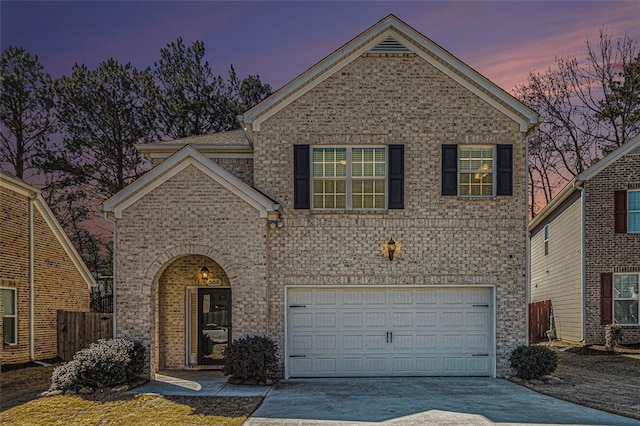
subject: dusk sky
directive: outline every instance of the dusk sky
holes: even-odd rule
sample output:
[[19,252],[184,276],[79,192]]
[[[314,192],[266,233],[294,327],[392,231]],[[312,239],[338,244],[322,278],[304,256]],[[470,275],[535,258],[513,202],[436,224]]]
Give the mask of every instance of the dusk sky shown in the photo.
[[160,49],[181,35],[189,44],[196,40],[204,41],[207,52],[206,58],[217,73],[225,76],[230,64],[234,65],[239,75],[257,74],[276,90],[391,12],[509,92],[518,83],[524,83],[529,70],[543,70],[553,62],[556,55],[584,54],[585,39],[597,42],[599,28],[603,27],[615,36],[627,33],[636,40],[640,40],[640,1],[611,2],[599,1],[553,2],[549,1],[501,2],[424,1],[420,2],[316,2],[128,1],[119,2],[83,1],[1,1],[0,5],[1,27],[1,46],[17,45],[38,56],[45,68],[54,78],[69,74],[74,63],[84,63],[90,68],[111,57],[141,68],[151,65],[158,59]]

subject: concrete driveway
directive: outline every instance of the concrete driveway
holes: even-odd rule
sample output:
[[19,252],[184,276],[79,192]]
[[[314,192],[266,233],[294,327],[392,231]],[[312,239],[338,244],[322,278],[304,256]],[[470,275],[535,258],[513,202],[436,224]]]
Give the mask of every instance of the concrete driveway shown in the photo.
[[249,426],[266,425],[336,425],[369,424],[425,425],[429,424],[446,425],[537,424],[624,425],[640,425],[638,421],[588,408],[539,394],[528,389],[502,379],[480,378],[354,378],[348,379],[294,379],[282,381],[268,392],[264,401],[245,424]]

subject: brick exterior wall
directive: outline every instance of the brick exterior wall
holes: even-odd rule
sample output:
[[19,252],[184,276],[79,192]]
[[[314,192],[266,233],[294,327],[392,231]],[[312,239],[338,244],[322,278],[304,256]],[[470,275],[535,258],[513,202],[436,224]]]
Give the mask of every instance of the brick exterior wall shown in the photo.
[[[596,344],[603,343],[605,326],[601,325],[600,290],[600,281],[601,273],[631,272],[640,272],[640,234],[616,234],[614,227],[614,191],[640,188],[640,155],[622,157],[586,182],[586,263],[587,275],[586,279],[587,319],[587,344]],[[640,343],[640,327],[624,326],[623,333],[623,343]]]
[[[184,324],[184,287],[197,284],[194,273],[200,270],[203,255],[216,262],[228,277],[232,292],[234,322],[233,331],[234,336],[250,333],[265,333],[267,321],[267,296],[266,219],[260,219],[258,211],[195,168],[190,166],[164,183],[127,209],[117,223],[117,335],[141,339],[152,351],[150,355],[150,373],[154,374],[160,367],[175,368],[184,364],[185,339],[183,326],[171,328],[176,324]],[[161,356],[159,349],[161,336],[165,343],[180,345],[166,355]],[[192,273],[182,280],[175,280],[177,269],[185,270],[193,267]],[[190,266],[178,259],[186,255],[197,255]],[[168,304],[176,304],[172,309],[167,309]],[[158,293],[162,286],[163,297]]]
[[[184,283],[173,272],[199,267],[178,259],[187,254],[204,255],[217,262],[228,276],[232,292],[233,334],[268,333],[284,353],[284,294],[286,285],[460,285],[486,285],[495,287],[497,370],[499,376],[508,372],[508,353],[526,340],[525,270],[526,206],[526,147],[520,126],[416,56],[393,57],[363,56],[261,124],[254,141],[253,182],[256,188],[282,204],[283,228],[270,228],[250,206],[191,166],[184,170],[129,207],[118,221],[117,267],[118,335],[141,338],[152,347],[150,372],[176,364],[184,354],[184,325],[171,330],[166,325],[184,319]],[[293,144],[342,145],[405,144],[405,209],[380,212],[323,212],[293,209]],[[441,148],[441,144],[513,144],[513,196],[477,199],[440,196]],[[393,234],[403,246],[399,259],[391,262],[380,254],[380,245]],[[179,345],[175,351],[165,345]],[[164,341],[162,357],[159,342]]]
[[[256,187],[282,203],[284,227],[271,232],[269,240],[269,331],[280,347],[284,348],[284,294],[286,285],[492,285],[496,287],[497,369],[499,376],[508,372],[508,353],[526,340],[525,321],[526,156],[524,138],[517,124],[419,58],[367,56],[361,57],[261,124],[261,130],[255,133],[254,154],[254,178]],[[405,144],[405,209],[382,212],[342,212],[334,213],[293,209],[293,144],[370,145]],[[442,143],[471,144],[514,144],[514,196],[477,199],[440,196]],[[400,258],[392,263],[380,254],[380,245],[393,234],[403,246]]]
[[[82,311],[89,311],[89,290],[87,284],[34,204],[34,284],[35,288],[34,305],[34,355],[36,359],[48,359],[57,356],[57,310]],[[29,362],[29,336],[30,332],[29,301],[29,202],[27,197],[4,188],[0,188],[0,266],[0,287],[16,288],[18,303],[18,341],[16,346],[3,345],[0,360],[1,365]]]

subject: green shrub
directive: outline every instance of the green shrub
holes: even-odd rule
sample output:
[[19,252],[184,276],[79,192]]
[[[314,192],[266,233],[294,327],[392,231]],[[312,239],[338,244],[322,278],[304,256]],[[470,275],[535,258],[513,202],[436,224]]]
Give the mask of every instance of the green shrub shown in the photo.
[[125,339],[104,340],[100,339],[98,343],[94,343],[88,348],[78,351],[74,356],[73,360],[58,367],[52,373],[52,389],[66,390],[71,389],[76,390],[82,387],[110,387],[129,382],[135,379],[142,373],[145,363],[145,350],[141,343]]
[[223,374],[231,376],[230,381],[246,383],[259,383],[274,378],[278,368],[277,350],[277,345],[269,338],[265,336],[246,336],[234,340],[224,351],[224,361]]
[[545,346],[540,346],[536,345],[530,346],[523,345],[516,348],[511,354],[509,360],[512,368],[520,378],[525,379],[539,378],[545,375],[550,374],[556,370],[558,359],[557,354],[549,348]]

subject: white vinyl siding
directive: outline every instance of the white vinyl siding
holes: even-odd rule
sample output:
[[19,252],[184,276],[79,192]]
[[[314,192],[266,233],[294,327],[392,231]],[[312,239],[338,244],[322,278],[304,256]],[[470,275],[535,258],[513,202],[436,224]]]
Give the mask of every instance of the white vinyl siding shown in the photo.
[[[541,226],[535,230],[531,239],[531,303],[551,299],[556,330],[558,337],[567,340],[577,342],[582,338],[582,306],[581,231],[582,226],[580,197],[576,196],[568,201],[565,209],[560,209],[560,213],[549,221],[546,236],[552,238],[545,238],[545,227]],[[545,244],[549,254],[545,256]]]

